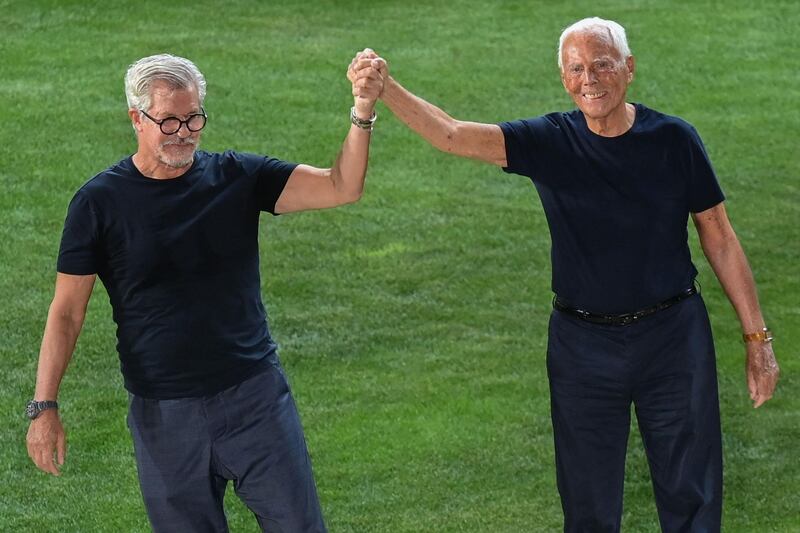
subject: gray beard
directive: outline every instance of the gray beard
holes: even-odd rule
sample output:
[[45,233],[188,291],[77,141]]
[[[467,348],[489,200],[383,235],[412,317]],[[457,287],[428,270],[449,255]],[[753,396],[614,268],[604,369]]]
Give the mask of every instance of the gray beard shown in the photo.
[[193,161],[194,153],[192,156],[185,160],[176,161],[174,160],[169,160],[162,157],[160,159],[162,163],[172,168],[182,168],[191,164]]
[[[196,143],[185,143],[190,145],[194,148],[191,154],[186,158],[181,160],[169,159],[163,152],[158,154],[158,160],[165,165],[176,169],[185,167],[192,164],[194,157],[194,153],[198,147],[199,143],[195,142]],[[164,145],[160,148],[170,145],[175,143],[169,143]]]

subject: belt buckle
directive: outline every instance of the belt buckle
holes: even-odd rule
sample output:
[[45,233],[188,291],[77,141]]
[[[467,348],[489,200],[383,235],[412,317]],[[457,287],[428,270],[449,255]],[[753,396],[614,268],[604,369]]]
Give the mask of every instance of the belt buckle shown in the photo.
[[626,326],[629,325],[635,321],[639,318],[636,314],[629,314],[627,315],[623,315],[619,317],[618,318],[618,325],[622,326]]

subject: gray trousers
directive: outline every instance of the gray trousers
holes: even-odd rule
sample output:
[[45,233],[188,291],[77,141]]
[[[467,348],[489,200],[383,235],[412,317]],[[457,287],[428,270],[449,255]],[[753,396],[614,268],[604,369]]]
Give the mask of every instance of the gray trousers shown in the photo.
[[209,397],[160,400],[130,396],[128,423],[133,439],[140,485],[151,526],[155,532],[227,532],[228,528],[223,506],[223,498],[228,481],[232,481],[236,494],[254,514],[263,531],[287,533],[326,531],[321,512],[303,432],[295,405],[282,370],[276,358],[267,369],[239,384]]

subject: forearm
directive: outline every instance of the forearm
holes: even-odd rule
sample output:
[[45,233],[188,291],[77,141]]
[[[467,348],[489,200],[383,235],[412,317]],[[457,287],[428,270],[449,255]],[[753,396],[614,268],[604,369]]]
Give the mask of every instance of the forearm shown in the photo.
[[73,353],[75,345],[83,323],[83,315],[76,317],[59,312],[51,306],[40,350],[34,399],[39,400],[56,400],[60,384]]
[[440,150],[450,153],[456,153],[456,146],[453,140],[457,121],[439,108],[408,91],[390,76],[386,81],[381,98],[385,104],[401,121],[435,147]]
[[754,278],[746,257],[739,241],[735,234],[731,232],[722,243],[712,247],[704,243],[703,248],[708,260],[739,319],[743,332],[750,333],[758,331],[765,327],[765,322],[759,304]]
[[389,77],[385,84],[381,97],[389,109],[404,123],[436,148],[446,153],[478,160],[492,164],[505,167],[507,163],[504,134],[498,125],[456,120],[439,108],[409,92],[393,79]]
[[[723,202],[704,211],[692,215],[700,240],[704,252],[722,287],[737,313],[743,332],[747,334],[761,331],[765,326],[759,304],[753,275],[741,245],[728,219]],[[754,407],[758,407],[772,397],[780,372],[771,344],[768,339],[746,341],[747,359],[746,369],[748,386]]]
[[[342,203],[349,203],[357,201],[361,196],[363,191],[368,162],[371,131],[351,124],[349,132],[335,161],[330,170],[330,177],[335,191]],[[363,114],[369,119],[369,113],[358,113],[359,115]]]
[[[85,309],[81,313],[70,314],[69,309],[57,306],[58,296],[51,305],[43,338],[39,359],[36,388],[33,399],[38,401],[49,400],[57,400],[60,383],[72,355],[76,341],[82,325]],[[66,435],[57,410],[48,409],[41,412],[30,423],[26,439],[26,443],[29,456],[39,469],[54,475],[60,475],[60,466],[64,464],[67,448]]]

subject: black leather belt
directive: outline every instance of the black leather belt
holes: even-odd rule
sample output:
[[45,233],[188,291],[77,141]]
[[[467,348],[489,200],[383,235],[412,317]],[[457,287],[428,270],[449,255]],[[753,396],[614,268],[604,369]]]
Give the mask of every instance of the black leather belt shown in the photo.
[[595,313],[581,309],[572,307],[567,304],[556,295],[553,300],[553,306],[556,310],[570,314],[588,322],[598,324],[620,326],[628,325],[640,319],[666,309],[679,302],[697,293],[696,287],[692,286],[675,296],[650,307],[630,313],[614,315]]

